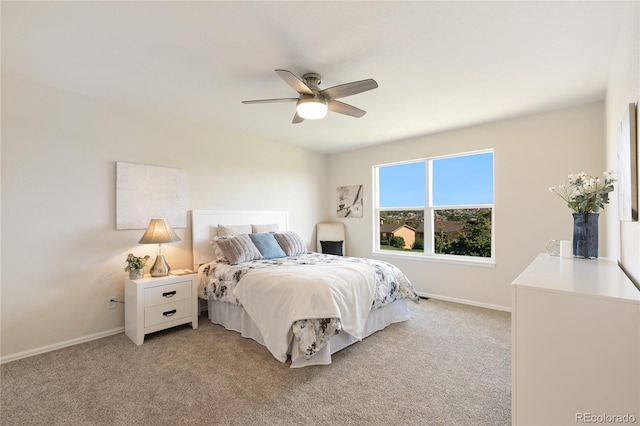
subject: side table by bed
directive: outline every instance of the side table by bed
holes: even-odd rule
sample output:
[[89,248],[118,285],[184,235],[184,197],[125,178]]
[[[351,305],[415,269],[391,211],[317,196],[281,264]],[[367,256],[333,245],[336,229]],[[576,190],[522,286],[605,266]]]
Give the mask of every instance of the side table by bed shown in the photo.
[[194,330],[198,328],[197,273],[178,276],[155,277],[147,276],[137,280],[125,279],[125,333],[137,345],[143,344],[145,335],[179,325],[191,323]]

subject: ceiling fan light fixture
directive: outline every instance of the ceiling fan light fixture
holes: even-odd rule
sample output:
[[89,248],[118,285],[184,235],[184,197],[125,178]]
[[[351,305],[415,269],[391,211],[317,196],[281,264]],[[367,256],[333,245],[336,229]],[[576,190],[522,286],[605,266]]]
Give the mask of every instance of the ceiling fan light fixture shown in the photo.
[[309,98],[298,99],[296,106],[297,114],[301,117],[305,119],[320,119],[326,116],[328,108],[327,101],[320,97],[313,97]]

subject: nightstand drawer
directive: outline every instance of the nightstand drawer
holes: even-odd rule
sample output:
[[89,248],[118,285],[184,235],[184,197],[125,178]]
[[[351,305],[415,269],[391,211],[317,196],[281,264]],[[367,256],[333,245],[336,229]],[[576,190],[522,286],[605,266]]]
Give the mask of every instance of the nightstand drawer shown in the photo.
[[145,303],[145,307],[149,307],[183,300],[191,298],[191,281],[183,281],[177,283],[153,287],[145,289],[145,294],[144,299]]
[[187,299],[171,303],[167,303],[162,305],[146,308],[144,313],[145,319],[144,323],[145,327],[152,327],[152,326],[192,316],[192,303],[191,299]]

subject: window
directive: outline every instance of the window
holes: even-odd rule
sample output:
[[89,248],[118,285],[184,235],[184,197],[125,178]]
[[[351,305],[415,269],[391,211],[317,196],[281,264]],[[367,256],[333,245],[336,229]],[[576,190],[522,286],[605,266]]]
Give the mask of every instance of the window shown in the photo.
[[481,152],[413,161],[374,167],[376,199],[376,224],[375,251],[392,254],[449,259],[481,261],[492,261],[494,257],[493,230],[493,201],[493,151]]

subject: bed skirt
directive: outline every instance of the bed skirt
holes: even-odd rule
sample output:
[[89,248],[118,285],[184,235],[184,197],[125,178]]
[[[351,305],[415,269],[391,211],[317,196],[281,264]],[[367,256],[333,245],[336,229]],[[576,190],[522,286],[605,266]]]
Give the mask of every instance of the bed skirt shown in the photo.
[[[239,332],[243,337],[252,339],[264,346],[264,341],[260,331],[253,320],[241,306],[215,301],[208,301],[209,320],[215,324],[221,325],[228,330]],[[336,352],[358,341],[357,339],[344,332],[340,332],[329,340],[326,346],[309,359],[306,358],[297,345],[290,345],[289,353],[291,357],[291,368],[303,367],[313,365],[324,365],[331,364],[331,354]],[[365,327],[365,337],[385,328],[390,324],[408,320],[410,315],[407,304],[407,299],[398,299],[392,303],[369,313]]]

